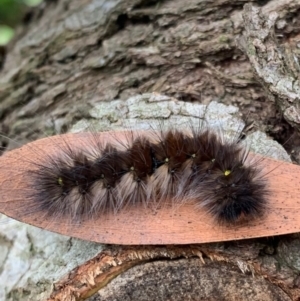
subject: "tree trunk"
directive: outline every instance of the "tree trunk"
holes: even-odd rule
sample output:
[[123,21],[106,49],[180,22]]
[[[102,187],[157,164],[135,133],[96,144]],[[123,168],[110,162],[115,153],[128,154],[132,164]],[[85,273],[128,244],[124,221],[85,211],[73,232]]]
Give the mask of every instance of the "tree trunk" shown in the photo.
[[[198,0],[186,1],[98,0],[76,1],[59,0],[46,2],[30,13],[18,36],[8,49],[0,74],[0,114],[2,131],[1,144],[8,150],[18,145],[43,136],[64,132],[77,122],[76,127],[81,127],[83,119],[89,123],[98,118],[103,131],[121,125],[123,117],[135,119],[166,118],[176,114],[169,106],[147,114],[142,112],[146,96],[137,94],[153,92],[168,95],[161,98],[162,104],[176,98],[192,105],[196,101],[207,104],[214,100],[224,104],[238,106],[241,112],[255,120],[257,127],[283,142],[292,131],[290,125],[299,128],[299,105],[300,97],[299,82],[300,2],[289,0],[251,1],[261,6],[261,11],[249,5],[244,6],[248,1],[204,1]],[[0,300],[46,300],[52,292],[51,300],[154,300],[300,300],[299,255],[299,235],[216,244],[178,247],[162,246],[143,246],[129,247],[106,246],[65,237],[15,222],[0,222]],[[136,97],[137,110],[129,113],[124,103],[132,96]],[[288,144],[295,158],[299,157],[296,138]],[[100,103],[100,115],[94,114]]]

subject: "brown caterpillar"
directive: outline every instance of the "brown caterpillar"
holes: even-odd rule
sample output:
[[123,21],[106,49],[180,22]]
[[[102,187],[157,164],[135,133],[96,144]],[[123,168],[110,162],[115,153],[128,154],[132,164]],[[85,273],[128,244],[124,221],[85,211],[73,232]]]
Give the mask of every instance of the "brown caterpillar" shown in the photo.
[[118,212],[125,207],[136,206],[152,206],[163,205],[165,199],[171,200],[172,204],[179,205],[183,202],[195,201],[195,207],[201,207],[214,217],[220,224],[233,224],[251,220],[264,215],[267,205],[267,197],[268,191],[266,183],[261,177],[260,169],[247,162],[248,150],[239,143],[239,139],[226,139],[212,128],[204,127],[199,130],[186,131],[173,130],[150,132],[123,132],[123,139],[118,138],[108,143],[100,139],[97,133],[90,134],[85,145],[75,148],[64,142],[54,153],[44,156],[44,160],[31,164],[35,167],[26,171],[26,176],[29,180],[32,188],[26,196],[32,205],[27,209],[45,212],[48,216],[62,217],[72,220],[79,220],[89,218],[110,212]]
[[158,130],[71,133],[40,139],[8,152],[0,157],[0,212],[20,221],[59,233],[92,241],[122,244],[174,244],[210,242],[291,233],[299,231],[298,213],[299,203],[299,166],[281,162],[256,154],[248,153],[248,148],[243,147],[240,133],[225,137],[229,132],[202,125],[187,127],[183,130],[162,130],[163,126]]

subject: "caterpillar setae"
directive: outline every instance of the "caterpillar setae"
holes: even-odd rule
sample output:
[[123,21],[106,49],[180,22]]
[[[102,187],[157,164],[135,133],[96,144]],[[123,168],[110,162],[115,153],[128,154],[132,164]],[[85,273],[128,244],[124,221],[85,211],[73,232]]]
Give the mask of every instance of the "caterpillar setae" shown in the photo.
[[247,163],[248,150],[236,141],[227,141],[211,129],[205,128],[188,134],[178,130],[169,130],[165,132],[153,133],[125,132],[121,134],[126,138],[109,143],[101,140],[97,133],[90,135],[89,149],[73,149],[65,144],[53,155],[46,157],[47,161],[37,163],[37,168],[26,172],[33,188],[28,197],[38,209],[56,217],[60,215],[76,220],[101,214],[110,211],[117,212],[126,206],[151,206],[163,203],[166,198],[174,204],[194,199],[196,207],[202,207],[210,213],[219,223],[236,223],[244,220],[248,221],[262,215],[265,211],[267,203],[266,197],[267,193],[266,183],[261,179],[259,169]]

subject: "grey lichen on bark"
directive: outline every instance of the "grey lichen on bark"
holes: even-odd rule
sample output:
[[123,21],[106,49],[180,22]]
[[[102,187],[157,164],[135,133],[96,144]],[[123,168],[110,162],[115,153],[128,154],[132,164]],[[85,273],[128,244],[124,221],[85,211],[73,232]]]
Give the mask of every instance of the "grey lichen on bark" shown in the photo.
[[285,119],[293,126],[300,129],[300,76],[299,53],[296,52],[298,47],[295,47],[291,50],[292,45],[280,46],[275,35],[275,27],[278,17],[278,13],[274,11],[269,14],[263,14],[261,9],[250,4],[246,4],[244,8],[243,17],[245,25],[245,29],[243,35],[239,38],[238,42],[240,46],[247,55],[253,69],[259,80],[265,88],[270,98],[274,100],[281,111]]
[[68,272],[92,257],[102,250],[104,246],[92,242],[88,242],[68,237],[53,233],[0,216],[0,225],[0,293],[0,300],[4,300],[8,301],[13,300],[44,300],[48,297],[54,283]]

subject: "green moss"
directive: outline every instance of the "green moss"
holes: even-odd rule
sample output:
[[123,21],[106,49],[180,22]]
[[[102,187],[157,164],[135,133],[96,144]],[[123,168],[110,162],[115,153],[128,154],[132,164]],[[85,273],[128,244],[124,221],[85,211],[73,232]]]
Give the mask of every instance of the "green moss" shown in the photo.
[[219,40],[220,43],[229,43],[231,41],[230,37],[229,37],[226,35],[220,35]]

